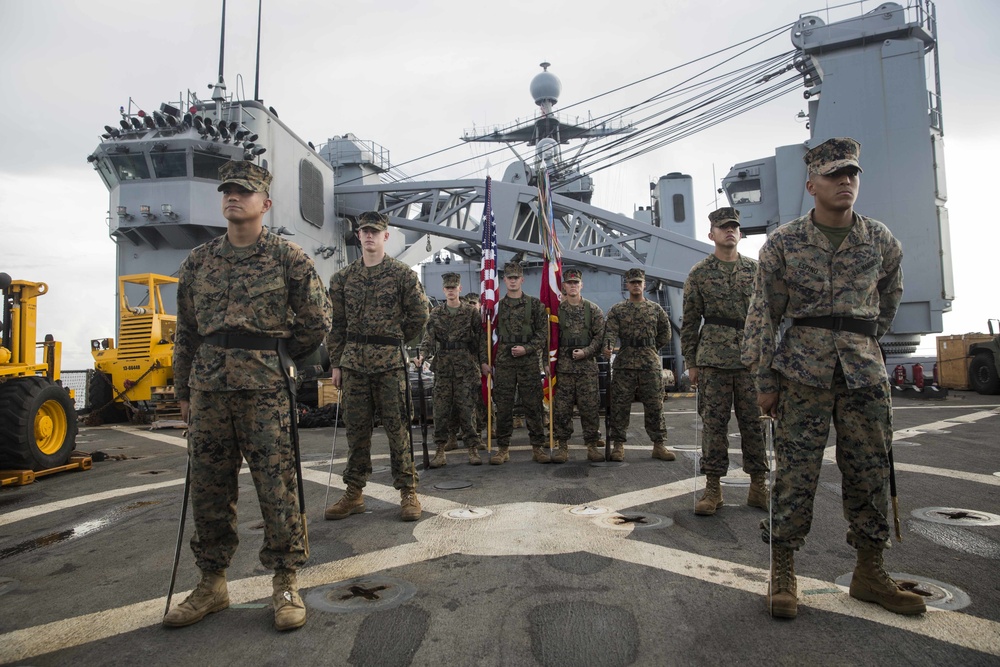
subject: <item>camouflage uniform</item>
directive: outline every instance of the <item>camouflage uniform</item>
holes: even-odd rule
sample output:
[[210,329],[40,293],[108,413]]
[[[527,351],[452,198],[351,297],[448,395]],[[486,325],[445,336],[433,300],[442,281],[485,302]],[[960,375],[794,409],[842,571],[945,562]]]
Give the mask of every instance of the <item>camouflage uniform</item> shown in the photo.
[[[426,359],[433,358],[431,369],[434,373],[433,402],[434,415],[440,415],[434,422],[434,440],[437,445],[443,446],[448,439],[452,425],[451,416],[456,413],[461,436],[467,447],[478,447],[480,443],[479,433],[475,426],[475,404],[481,404],[480,380],[481,374],[480,339],[484,337],[480,315],[477,307],[463,301],[454,309],[444,303],[432,309],[423,340],[420,346],[420,356]],[[444,274],[444,287],[458,286],[458,274]],[[449,276],[455,276],[453,284],[449,284]]]
[[344,484],[362,489],[371,473],[371,437],[376,406],[389,441],[390,459],[394,487],[398,489],[415,489],[418,481],[409,446],[406,402],[408,376],[400,340],[410,341],[421,334],[428,317],[427,298],[415,272],[400,261],[386,255],[378,266],[366,267],[361,257],[333,276],[330,282],[330,294],[333,306],[333,327],[327,341],[332,367],[342,369],[343,414],[349,446],[348,462],[343,474]]
[[[747,319],[742,359],[753,373],[758,393],[778,393],[776,436],[776,480],[772,494],[774,508],[772,540],[775,548],[799,549],[804,542],[812,521],[814,499],[831,420],[836,428],[837,461],[842,474],[844,514],[850,525],[846,541],[856,548],[882,550],[889,536],[887,513],[888,445],[892,431],[889,385],[877,342],[891,325],[902,296],[901,246],[884,224],[856,213],[849,234],[837,250],[814,223],[812,212],[774,230],[762,248],[754,294]],[[813,318],[851,318],[871,322],[872,335],[797,323],[794,319]],[[806,157],[815,159],[830,169],[857,165],[857,161],[826,159],[813,150]],[[779,329],[785,316],[794,323],[779,339]],[[824,150],[844,140],[832,140],[819,147]],[[762,520],[763,540],[768,541],[767,522]]]
[[[515,392],[519,393],[520,403],[525,411],[530,443],[534,448],[547,443],[543,423],[543,398],[541,374],[541,354],[546,349],[548,320],[544,305],[539,299],[522,293],[522,297],[515,299],[505,296],[499,301],[497,324],[499,342],[496,356],[494,360],[493,398],[496,403],[496,437],[498,447],[505,448],[509,446],[513,430],[513,419]],[[513,357],[510,350],[517,345],[523,346],[527,353],[521,357]],[[481,357],[485,359],[487,354],[485,336],[481,336]],[[505,275],[509,275],[509,271],[522,269],[512,269],[510,262],[504,269]]]
[[744,472],[751,474],[767,472],[768,468],[753,381],[739,356],[745,321],[758,263],[739,254],[734,266],[728,266],[712,254],[692,267],[684,286],[681,337],[682,352],[687,368],[698,367],[699,387],[699,410],[703,423],[701,473],[719,477],[728,473],[728,427],[731,411],[734,407],[740,430]]
[[299,360],[317,349],[330,326],[330,303],[312,260],[301,248],[264,229],[256,243],[248,249],[232,247],[226,234],[194,249],[180,267],[177,294],[177,325],[173,362],[175,398],[190,401],[189,450],[191,465],[191,499],[195,531],[190,543],[199,568],[206,572],[226,570],[238,544],[236,505],[241,458],[247,459],[257,491],[264,522],[264,542],[259,559],[266,568],[296,570],[308,558],[297,495],[296,468],[290,434],[290,401],[286,380],[276,351],[228,347],[210,342],[222,334],[285,339],[290,357]]
[[[660,305],[648,300],[637,302],[627,300],[613,305],[607,314],[604,349],[612,348],[621,339],[621,347],[614,360],[611,387],[611,439],[615,442],[626,442],[632,400],[643,402],[645,431],[653,444],[665,444],[667,436],[662,409],[663,398],[662,367],[659,350],[670,344],[671,328],[668,317]],[[630,268],[625,277],[630,280],[633,275],[644,280],[644,272]]]
[[[604,314],[596,304],[585,299],[580,305],[571,305],[564,298],[559,307],[559,326],[560,344],[556,369],[557,378],[554,407],[554,428],[556,440],[568,441],[573,434],[573,407],[579,408],[582,429],[585,443],[592,444],[600,440],[600,397],[597,358],[601,351],[604,337]],[[575,277],[579,278],[579,270],[569,268],[563,275],[564,282]],[[574,360],[572,356],[573,349],[583,349],[586,355],[584,359]]]

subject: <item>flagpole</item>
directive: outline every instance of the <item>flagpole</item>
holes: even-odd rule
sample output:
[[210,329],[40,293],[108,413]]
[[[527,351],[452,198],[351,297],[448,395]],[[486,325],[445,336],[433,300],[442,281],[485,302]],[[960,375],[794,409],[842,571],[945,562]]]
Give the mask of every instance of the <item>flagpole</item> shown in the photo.
[[[487,452],[491,453],[492,435],[492,375],[486,378],[487,394]],[[491,322],[487,319],[486,337],[487,335],[487,353],[488,365],[492,370],[492,339]]]
[[[546,374],[548,375],[548,384],[549,394],[548,401],[549,423],[549,438],[550,454],[554,447],[554,427],[553,423],[554,409],[554,400],[555,384],[551,372],[552,369],[550,356],[551,352],[547,352]],[[547,350],[551,350],[552,334],[551,313],[549,313],[549,323],[547,329]]]

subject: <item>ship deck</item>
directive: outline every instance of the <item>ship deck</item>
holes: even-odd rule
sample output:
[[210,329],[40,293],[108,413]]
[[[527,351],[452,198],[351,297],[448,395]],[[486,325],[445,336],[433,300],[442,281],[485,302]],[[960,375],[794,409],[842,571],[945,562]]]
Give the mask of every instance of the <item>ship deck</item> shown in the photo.
[[[261,519],[249,474],[240,475],[240,547],[228,573],[232,607],[185,629],[161,628],[181,505],[186,456],[182,432],[128,426],[82,427],[77,448],[112,456],[85,472],[66,472],[0,492],[0,662],[37,665],[267,665],[648,665],[754,663],[767,664],[996,665],[1000,658],[1000,500],[1000,397],[954,391],[943,401],[895,400],[895,458],[903,538],[886,553],[887,570],[916,577],[930,597],[928,614],[905,618],[848,597],[845,578],[853,570],[853,550],[846,544],[839,475],[830,441],[815,502],[815,519],[806,545],[796,556],[800,603],[797,620],[772,620],[764,607],[769,553],[757,526],[767,512],[747,507],[737,428],[731,421],[730,476],[723,481],[726,504],[713,518],[693,515],[696,457],[693,397],[673,397],[664,404],[674,462],[651,460],[639,405],[635,404],[624,466],[591,466],[576,437],[568,464],[533,464],[524,429],[516,430],[509,464],[469,467],[463,450],[449,452],[447,467],[421,472],[422,520],[406,524],[398,519],[398,492],[392,488],[385,437],[377,429],[373,449],[375,471],[365,491],[367,511],[338,522],[323,521],[334,428],[302,430],[301,437],[311,558],[299,577],[308,608],[308,623],[296,632],[276,633],[272,627],[269,572],[260,567]],[[189,518],[174,597],[178,603],[198,580],[188,544]],[[337,436],[331,501],[339,497],[347,441],[342,430]]]

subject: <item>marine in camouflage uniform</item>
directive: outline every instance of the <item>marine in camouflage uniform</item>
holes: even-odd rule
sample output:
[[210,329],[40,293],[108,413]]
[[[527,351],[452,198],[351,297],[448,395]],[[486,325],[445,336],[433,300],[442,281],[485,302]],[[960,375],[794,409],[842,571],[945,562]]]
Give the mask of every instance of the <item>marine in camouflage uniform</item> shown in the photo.
[[[494,363],[493,398],[497,405],[496,426],[497,451],[490,460],[491,465],[500,465],[509,459],[509,445],[513,430],[513,413],[516,391],[524,408],[534,462],[549,463],[549,456],[541,449],[546,440],[543,423],[541,368],[541,355],[547,344],[548,317],[541,300],[523,293],[521,286],[523,282],[523,269],[519,263],[509,261],[504,268],[504,280],[507,292],[499,302],[497,324],[499,345]],[[481,336],[481,358],[487,359],[486,338]],[[483,373],[491,372],[484,362]]]
[[[743,359],[754,375],[761,411],[777,419],[775,442],[776,480],[772,491],[773,525],[769,536],[767,520],[761,522],[764,542],[771,538],[772,568],[767,599],[772,616],[791,618],[797,614],[797,592],[793,555],[804,543],[813,519],[813,505],[831,420],[836,428],[836,459],[842,475],[844,517],[850,522],[846,541],[859,551],[849,595],[901,614],[920,614],[926,609],[919,595],[901,589],[885,571],[881,554],[889,539],[888,504],[889,449],[892,431],[890,388],[877,341],[890,327],[902,296],[901,246],[884,224],[853,212],[859,185],[859,144],[851,138],[833,138],[808,151],[804,156],[809,172],[807,189],[816,204],[808,214],[774,230],[762,248],[754,293],[746,324]],[[788,318],[792,326],[779,338],[783,318]]]
[[706,475],[706,490],[694,507],[697,515],[711,515],[724,504],[720,480],[728,471],[728,427],[731,411],[734,407],[740,430],[744,469],[752,478],[746,504],[767,510],[766,473],[768,469],[753,380],[740,358],[740,346],[758,262],[737,253],[737,248],[741,235],[738,210],[726,206],[709,214],[710,226],[709,238],[715,245],[715,251],[692,268],[684,284],[681,336],[682,353],[693,384],[698,386],[699,396],[698,406],[703,425],[701,472]]
[[[471,390],[477,398],[474,402],[474,429],[480,433],[480,444],[482,441],[482,434],[487,425],[488,417],[485,403],[482,397],[482,375],[478,373]],[[446,444],[446,452],[457,448],[457,439],[462,436],[458,406],[452,406],[451,423],[448,440]],[[477,313],[481,315],[479,304],[479,293],[471,292],[462,296],[462,301],[469,304],[475,308]],[[481,327],[479,335],[486,336]]]
[[393,485],[401,491],[401,518],[407,521],[419,519],[421,508],[416,493],[418,480],[410,449],[407,401],[408,379],[403,343],[422,335],[428,316],[427,300],[416,273],[403,263],[385,254],[384,245],[388,237],[388,219],[382,214],[373,211],[360,214],[358,234],[364,255],[330,278],[330,295],[333,306],[333,326],[327,342],[331,363],[333,385],[342,387],[342,408],[349,448],[348,461],[342,477],[347,489],[340,501],[327,508],[324,517],[334,521],[365,510],[362,491],[371,473],[371,439],[376,408],[388,438]]
[[458,273],[449,272],[442,275],[443,289],[447,301],[432,309],[416,363],[419,369],[425,359],[431,359],[431,369],[434,373],[433,400],[434,415],[439,415],[434,424],[435,456],[429,467],[436,468],[446,465],[445,449],[452,427],[452,413],[456,413],[462,436],[468,449],[470,465],[480,465],[482,461],[478,450],[481,443],[478,431],[475,427],[475,404],[481,402],[478,382],[481,376],[480,339],[484,337],[478,308],[460,299],[461,277]]
[[611,439],[613,443],[611,461],[623,461],[632,401],[637,400],[643,403],[645,431],[653,444],[653,458],[670,461],[676,456],[664,446],[667,437],[662,408],[663,399],[662,366],[659,350],[669,345],[671,338],[671,324],[662,306],[644,298],[645,273],[640,268],[628,269],[625,276],[630,294],[628,299],[612,306],[607,315],[604,342],[605,353],[609,358],[614,345],[620,340],[620,349],[613,362],[611,388]]
[[263,228],[263,217],[272,204],[267,195],[272,175],[251,162],[229,162],[220,169],[223,212],[228,221],[228,233],[194,249],[180,267],[177,294],[177,325],[173,361],[175,395],[189,426],[190,490],[195,532],[190,542],[203,578],[191,596],[164,617],[165,626],[185,626],[229,605],[224,574],[238,545],[237,522],[238,473],[244,457],[249,464],[264,521],[264,542],[259,559],[266,568],[275,570],[274,590],[275,626],[283,631],[305,623],[305,609],[296,589],[295,572],[308,558],[307,540],[298,499],[295,453],[290,432],[291,408],[289,390],[280,358],[302,359],[317,349],[330,327],[330,302],[312,260],[301,248]]
[[581,296],[582,282],[582,270],[569,267],[563,271],[562,284],[565,295],[559,306],[559,349],[556,370],[557,379],[554,404],[554,429],[559,448],[552,456],[553,463],[562,463],[569,459],[568,442],[573,432],[573,407],[578,408],[589,461],[604,461],[604,445],[600,432],[600,396],[597,357],[601,353],[605,327],[603,311],[595,304]]

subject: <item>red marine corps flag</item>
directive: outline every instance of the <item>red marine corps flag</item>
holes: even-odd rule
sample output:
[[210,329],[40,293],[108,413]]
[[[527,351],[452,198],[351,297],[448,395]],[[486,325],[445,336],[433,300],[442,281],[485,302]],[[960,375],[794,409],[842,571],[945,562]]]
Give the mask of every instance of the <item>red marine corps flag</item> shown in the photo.
[[559,341],[558,310],[562,295],[561,288],[561,252],[555,228],[551,196],[551,189],[548,172],[543,163],[539,179],[539,212],[543,237],[544,258],[540,298],[546,309],[549,321],[547,366],[545,379],[543,381],[543,398],[549,410],[549,422],[550,450],[553,445],[553,422],[552,415],[553,403],[552,399],[556,386],[556,366]]
[[[491,178],[487,175],[485,198],[481,228],[482,233],[481,250],[482,255],[480,276],[481,280],[480,299],[480,307],[484,334],[487,338],[488,364],[492,369],[497,350],[498,340],[496,325],[498,310],[497,285],[497,252],[495,220],[493,215],[491,191]],[[492,385],[492,375],[482,375],[482,397],[487,409],[487,451],[491,451],[492,411],[491,391]]]

